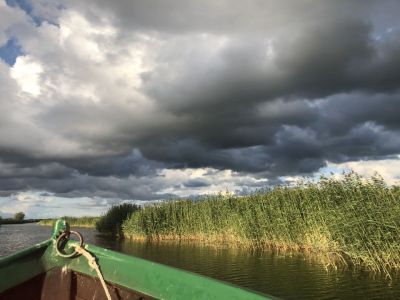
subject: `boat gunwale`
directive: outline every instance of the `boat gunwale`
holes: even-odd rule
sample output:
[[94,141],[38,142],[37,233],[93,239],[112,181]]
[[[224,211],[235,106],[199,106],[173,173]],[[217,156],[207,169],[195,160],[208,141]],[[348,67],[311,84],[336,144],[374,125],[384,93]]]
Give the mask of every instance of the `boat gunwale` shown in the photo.
[[53,238],[51,238],[36,244],[29,247],[18,250],[10,254],[4,256],[0,256],[0,267],[3,267],[16,260],[24,257],[42,248],[46,248],[50,246],[53,242]]
[[[185,299],[189,298],[204,299],[229,299],[233,298],[240,299],[278,299],[272,296],[267,295],[212,278],[133,256],[85,243],[84,248],[95,256],[106,281],[113,284],[117,284],[123,287],[134,290],[149,296],[162,299]],[[0,273],[7,274],[2,269],[7,269],[22,279],[26,280],[36,275],[40,269],[45,272],[57,267],[65,268],[91,276],[97,277],[96,273],[89,266],[84,257],[80,256],[73,258],[65,258],[57,255],[55,247],[57,236],[65,230],[69,230],[68,224],[64,221],[57,221],[51,238],[40,243],[0,258]],[[0,286],[0,293],[11,287],[17,283],[15,279],[10,278]],[[26,262],[35,265],[32,274],[26,273]],[[77,244],[77,241],[69,240],[65,246]],[[15,268],[11,269],[14,262],[16,264]],[[29,257],[30,255],[35,255],[35,251],[37,256]],[[118,270],[114,267],[118,266]]]

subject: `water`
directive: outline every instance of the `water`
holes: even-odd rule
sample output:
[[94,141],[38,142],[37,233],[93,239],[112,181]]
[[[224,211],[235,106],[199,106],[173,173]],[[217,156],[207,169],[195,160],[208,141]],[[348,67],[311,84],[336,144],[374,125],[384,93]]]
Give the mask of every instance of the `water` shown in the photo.
[[[87,243],[95,244],[100,246],[193,272],[236,284],[237,285],[286,299],[400,299],[400,276],[395,277],[391,282],[380,276],[373,277],[369,273],[345,271],[333,271],[327,272],[319,261],[300,254],[294,255],[286,255],[269,252],[253,252],[240,249],[231,249],[185,243],[165,243],[151,244],[143,242],[117,241],[97,235],[93,229],[79,228]],[[32,224],[25,224],[21,225],[0,225],[0,255],[4,255],[47,239],[51,233],[51,228]]]

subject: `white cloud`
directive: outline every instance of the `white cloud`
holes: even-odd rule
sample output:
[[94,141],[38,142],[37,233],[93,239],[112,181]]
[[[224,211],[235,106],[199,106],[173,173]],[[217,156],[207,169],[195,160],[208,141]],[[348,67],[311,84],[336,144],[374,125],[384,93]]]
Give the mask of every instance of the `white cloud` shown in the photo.
[[268,180],[263,178],[258,179],[250,175],[241,174],[230,170],[219,170],[211,168],[187,168],[183,169],[165,169],[159,172],[163,179],[165,188],[161,189],[158,193],[169,193],[177,195],[180,197],[186,197],[194,195],[208,195],[222,192],[241,193],[245,188],[246,192],[253,191],[261,188],[265,188],[268,184]]
[[21,10],[14,8],[9,7],[4,0],[0,0],[0,47],[2,47],[7,41],[9,37],[10,31],[12,31],[12,28],[21,24],[27,23],[27,19],[25,14]]
[[23,92],[25,92],[35,97],[39,96],[41,94],[40,81],[40,76],[43,71],[43,69],[40,63],[36,61],[33,57],[26,55],[28,56],[20,56],[16,59],[16,63],[14,65],[11,69],[11,77],[15,79]]
[[309,181],[318,182],[321,175],[339,179],[343,178],[343,175],[349,172],[353,171],[367,179],[372,177],[378,174],[380,176],[384,179],[386,183],[391,185],[400,184],[400,155],[399,158],[377,160],[355,161],[340,163],[335,163],[327,161],[325,167],[321,168],[316,172],[308,176],[296,175],[298,176],[283,176],[279,178],[288,184],[296,185],[300,183]]
[[397,159],[374,160],[362,161],[357,161],[342,163],[337,164],[329,162],[326,168],[333,168],[339,171],[341,170],[345,171],[352,170],[364,177],[368,178],[373,176],[377,173],[389,184],[400,184],[400,157]]

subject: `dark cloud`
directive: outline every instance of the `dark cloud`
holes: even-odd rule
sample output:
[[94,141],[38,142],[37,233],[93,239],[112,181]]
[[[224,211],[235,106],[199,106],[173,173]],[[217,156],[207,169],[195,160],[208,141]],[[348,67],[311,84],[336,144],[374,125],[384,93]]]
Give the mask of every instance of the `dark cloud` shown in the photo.
[[190,188],[205,187],[209,186],[210,184],[209,182],[203,179],[192,179],[183,183],[183,186],[186,187]]
[[[39,27],[28,22],[7,27],[7,35],[15,34],[28,57],[22,62],[27,69],[32,59],[42,67],[36,79],[40,85],[40,97],[21,90],[17,77],[18,58],[13,70],[0,61],[0,102],[4,115],[0,121],[0,195],[9,195],[22,190],[44,191],[67,197],[87,196],[91,197],[151,200],[173,196],[167,189],[172,186],[187,188],[208,187],[211,181],[199,178],[173,183],[162,178],[161,171],[167,169],[201,168],[228,169],[253,178],[267,177],[271,183],[278,182],[280,176],[310,174],[325,166],[327,161],[340,162],[390,158],[400,153],[400,57],[400,23],[398,16],[400,6],[397,1],[363,1],[320,1],[311,5],[306,1],[248,1],[244,2],[224,1],[141,1],[95,2],[69,1],[61,13],[53,7],[48,12],[43,5],[31,6],[37,16],[47,15],[57,27],[45,22]],[[258,184],[246,181],[242,186],[252,188]]]
[[84,13],[86,18],[94,22],[100,22],[104,21],[100,16],[106,16],[119,28],[126,28],[128,32],[132,30],[159,32],[165,32],[171,34],[187,34],[195,32],[210,32],[218,34],[239,33],[251,34],[259,32],[280,33],[279,29],[286,28],[296,28],[311,24],[315,24],[321,21],[332,20],[342,17],[346,18],[359,17],[368,19],[372,17],[379,21],[379,25],[388,26],[398,22],[397,14],[398,4],[397,0],[387,0],[383,5],[373,0],[368,0],[361,3],[356,0],[340,0],[333,2],[326,0],[311,3],[306,0],[292,0],[283,2],[274,0],[251,0],[239,3],[231,0],[214,1],[178,0],[172,0],[167,3],[156,0],[143,1],[137,0],[123,0],[112,3],[104,0],[98,1],[88,4],[81,1],[72,0],[68,3],[76,9]]
[[75,197],[93,197],[117,199],[129,199],[146,200],[170,198],[174,195],[167,193],[155,193],[166,185],[153,177],[141,177],[139,178],[132,176],[128,178],[120,178],[109,176],[100,177],[96,176],[83,175],[76,172],[75,174],[61,178],[43,178],[36,176],[20,178],[0,178],[1,193],[0,196],[8,196],[23,191],[47,191],[57,196],[70,198]]

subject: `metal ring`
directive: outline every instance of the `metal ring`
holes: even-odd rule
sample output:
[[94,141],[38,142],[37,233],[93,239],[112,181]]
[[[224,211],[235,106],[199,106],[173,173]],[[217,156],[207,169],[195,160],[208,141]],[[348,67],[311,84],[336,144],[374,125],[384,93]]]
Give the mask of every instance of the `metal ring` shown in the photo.
[[56,243],[56,248],[57,254],[61,256],[66,258],[70,258],[76,255],[77,253],[76,249],[73,253],[67,254],[63,253],[59,247],[60,245],[60,243],[63,239],[68,240],[71,234],[78,236],[79,240],[79,246],[82,247],[83,245],[83,238],[81,234],[79,232],[75,231],[66,231],[62,233],[61,233],[59,237],[57,238]]

